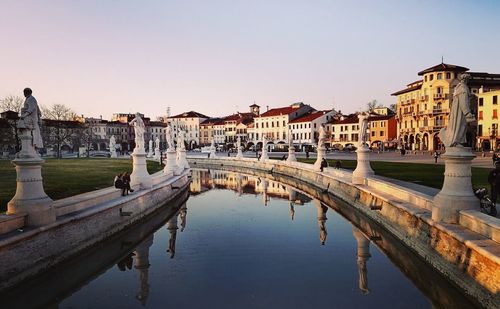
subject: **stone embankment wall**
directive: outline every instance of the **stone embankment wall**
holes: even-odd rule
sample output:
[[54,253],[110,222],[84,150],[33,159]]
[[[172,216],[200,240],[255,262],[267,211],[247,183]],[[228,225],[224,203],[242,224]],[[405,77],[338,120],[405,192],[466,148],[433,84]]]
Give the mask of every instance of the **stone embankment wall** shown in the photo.
[[496,307],[500,302],[500,251],[498,218],[489,218],[477,211],[463,211],[460,215],[460,224],[448,224],[432,221],[431,216],[433,196],[439,191],[430,189],[423,193],[416,186],[376,176],[367,179],[363,185],[352,185],[352,171],[326,168],[324,172],[315,172],[309,164],[295,162],[287,163],[282,161],[268,160],[260,162],[254,159],[246,159],[222,158],[218,159],[190,158],[189,162],[193,168],[228,169],[243,172],[256,170],[292,178],[322,190],[327,194],[331,194],[345,201],[355,209],[379,224],[472,298],[476,300],[485,307]]
[[[8,288],[72,257],[103,240],[139,222],[159,209],[168,202],[180,198],[186,198],[186,194],[190,181],[190,171],[186,170],[176,176],[166,175],[160,172],[152,176],[152,188],[140,190],[122,198],[120,189],[110,188],[87,193],[56,201],[54,205],[57,215],[57,222],[44,226],[12,231],[0,236],[0,291]],[[9,225],[13,225],[13,219],[9,216]]]

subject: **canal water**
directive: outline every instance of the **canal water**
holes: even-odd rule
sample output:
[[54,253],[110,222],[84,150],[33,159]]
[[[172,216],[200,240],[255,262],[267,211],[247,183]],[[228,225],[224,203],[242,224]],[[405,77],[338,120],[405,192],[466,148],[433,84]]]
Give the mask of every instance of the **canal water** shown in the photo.
[[40,307],[63,308],[346,308],[468,308],[473,306],[461,293],[374,223],[351,211],[350,216],[357,219],[355,226],[331,206],[289,185],[267,178],[263,175],[248,175],[222,171],[193,170],[190,199],[179,201],[143,224],[99,246],[59,269],[34,280],[29,284],[11,292],[4,304],[19,308]]

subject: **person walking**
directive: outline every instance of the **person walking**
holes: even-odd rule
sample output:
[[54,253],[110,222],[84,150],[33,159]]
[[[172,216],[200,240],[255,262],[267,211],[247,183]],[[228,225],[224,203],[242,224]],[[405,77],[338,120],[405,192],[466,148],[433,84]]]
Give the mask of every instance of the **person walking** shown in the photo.
[[439,157],[439,153],[436,151],[435,150],[434,155],[435,164],[437,164],[438,158]]

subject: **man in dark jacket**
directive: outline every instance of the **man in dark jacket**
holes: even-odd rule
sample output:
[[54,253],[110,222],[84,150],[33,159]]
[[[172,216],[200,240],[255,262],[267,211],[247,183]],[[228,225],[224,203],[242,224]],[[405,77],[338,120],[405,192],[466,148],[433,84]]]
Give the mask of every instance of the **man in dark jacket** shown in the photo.
[[491,199],[493,203],[492,209],[491,212],[495,212],[496,214],[496,205],[497,195],[500,194],[500,161],[496,161],[495,164],[495,169],[490,172],[488,176],[488,182],[490,183],[491,187]]

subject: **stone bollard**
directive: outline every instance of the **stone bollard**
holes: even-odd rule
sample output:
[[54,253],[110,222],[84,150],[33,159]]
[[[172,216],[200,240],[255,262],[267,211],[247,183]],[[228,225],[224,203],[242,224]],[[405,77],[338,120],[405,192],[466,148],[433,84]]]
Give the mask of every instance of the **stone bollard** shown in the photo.
[[365,184],[365,178],[370,177],[374,175],[374,171],[372,169],[370,165],[370,149],[365,145],[359,147],[356,151],[357,155],[357,164],[356,168],[353,172],[352,177],[352,184]]
[[139,185],[141,189],[147,189],[152,187],[152,180],[147,170],[146,154],[144,149],[136,147],[131,155],[133,159],[133,170],[130,176],[131,180],[130,182],[131,186],[135,186]]
[[27,226],[40,226],[49,224],[55,222],[56,218],[56,214],[53,205],[53,200],[48,197],[44,191],[41,172],[41,167],[44,162],[36,152],[32,144],[32,137],[29,131],[24,130],[20,133],[20,137],[22,145],[21,151],[16,154],[16,158],[11,162],[16,166],[17,178],[17,184],[15,196],[8,202],[7,214],[12,214],[27,213]]
[[448,147],[445,154],[441,155],[445,162],[444,182],[442,189],[434,198],[434,204],[432,210],[432,219],[435,221],[441,221],[447,223],[459,223],[459,212],[462,210],[479,208],[479,200],[474,194],[471,181],[471,161],[476,157],[468,147],[457,146],[455,147]]

